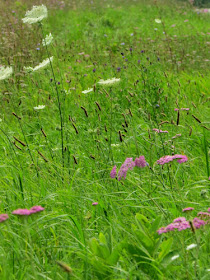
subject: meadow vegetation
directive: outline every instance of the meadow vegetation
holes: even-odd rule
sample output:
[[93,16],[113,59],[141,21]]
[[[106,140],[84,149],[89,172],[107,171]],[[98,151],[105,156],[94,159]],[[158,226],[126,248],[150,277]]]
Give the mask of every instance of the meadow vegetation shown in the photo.
[[[209,27],[210,13],[198,11],[189,2],[179,1],[122,0],[102,1],[38,1],[21,0],[17,1],[1,1],[0,6],[1,35],[0,40],[0,236],[0,280],[39,279],[118,279],[123,280],[152,279],[210,279],[210,194],[209,139],[210,122]],[[49,15],[32,24],[22,21],[33,6],[45,4]],[[12,74],[5,74],[3,67],[12,67]]]

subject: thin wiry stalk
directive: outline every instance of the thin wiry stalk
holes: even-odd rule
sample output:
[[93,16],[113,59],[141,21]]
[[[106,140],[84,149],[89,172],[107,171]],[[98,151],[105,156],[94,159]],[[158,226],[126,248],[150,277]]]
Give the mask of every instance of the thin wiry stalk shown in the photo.
[[41,22],[40,25],[39,25],[41,29],[43,40],[44,40],[47,53],[48,58],[50,63],[51,71],[52,71],[53,79],[56,91],[58,106],[60,119],[61,131],[61,138],[62,160],[62,165],[64,169],[64,135],[63,131],[64,123],[62,114],[62,110],[61,106],[60,97],[58,89],[56,82],[55,75],[49,53],[48,48],[46,44],[44,35],[43,30]]

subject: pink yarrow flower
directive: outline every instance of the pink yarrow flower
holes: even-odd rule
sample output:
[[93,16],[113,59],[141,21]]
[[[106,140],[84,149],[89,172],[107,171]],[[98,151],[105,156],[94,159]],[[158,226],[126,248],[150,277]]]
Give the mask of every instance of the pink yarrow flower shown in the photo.
[[210,212],[210,208],[208,208],[207,211]]
[[98,202],[94,202],[93,201],[92,206],[94,206],[98,205]]
[[191,211],[195,209],[192,207],[188,207],[186,208],[185,208],[181,211],[184,212]]
[[203,217],[210,217],[210,213],[208,212],[200,212],[196,215]]
[[173,161],[174,157],[173,159],[173,156],[168,155],[166,156],[161,157],[158,161],[157,159],[157,164],[164,165],[165,163],[169,163],[169,162]]
[[134,162],[135,162],[135,166],[140,167],[141,168],[146,167],[147,164],[144,156],[140,156],[139,158],[136,158]]
[[9,216],[6,214],[0,214],[0,223],[6,221],[8,218],[9,220]]
[[31,213],[32,214],[40,212],[45,210],[46,209],[41,206],[33,206],[34,207],[30,208],[29,212],[30,210]]
[[125,180],[127,173],[127,172],[130,168],[131,171],[134,167],[135,165],[135,161],[134,163],[133,158],[127,158],[123,164],[122,164],[118,173],[118,178],[119,182],[123,177]]
[[157,159],[157,164],[164,165],[166,163],[168,163],[174,160],[175,159],[177,159],[177,162],[181,164],[182,163],[186,162],[188,160],[187,156],[183,155],[179,155],[177,154],[173,156],[168,155],[163,157],[161,157],[158,161]]
[[[179,231],[185,230],[189,228],[191,228],[189,220],[188,222],[185,217],[180,217],[175,219],[174,219],[173,223],[170,224],[165,227],[162,227],[157,231],[159,235],[160,234],[165,233],[170,231],[174,231],[176,228]],[[196,218],[193,219],[193,222],[192,222],[195,228],[198,229],[202,226],[203,226],[208,222],[203,221],[196,217]]]
[[23,216],[27,216],[31,214],[31,211],[27,209],[17,209],[13,211],[12,214],[17,215]]
[[111,171],[110,174],[111,179],[112,178],[115,178],[117,176],[116,167],[117,169],[116,164]]
[[13,215],[28,216],[32,214],[34,214],[42,211],[45,209],[41,206],[34,206],[31,208],[29,209],[31,210],[27,209],[17,209],[12,212]]

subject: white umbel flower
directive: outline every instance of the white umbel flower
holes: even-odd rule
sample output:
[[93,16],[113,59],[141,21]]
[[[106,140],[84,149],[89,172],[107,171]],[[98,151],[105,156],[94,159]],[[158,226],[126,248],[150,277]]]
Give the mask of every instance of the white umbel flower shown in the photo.
[[24,70],[29,73],[32,72],[34,72],[46,67],[49,63],[53,61],[53,56],[51,57],[46,59],[38,65],[35,67],[34,68],[30,67],[24,67]]
[[42,40],[43,47],[44,46],[46,46],[51,44],[53,40],[53,37],[51,33],[48,35],[46,35],[45,39]]
[[82,93],[86,94],[93,91],[93,88],[89,88],[86,90],[82,91]]
[[171,257],[171,261],[173,261],[181,256],[177,255],[173,255],[175,256]]
[[159,19],[155,19],[155,22],[159,24],[161,23],[161,20]]
[[185,250],[190,250],[198,246],[196,245],[198,244],[191,244],[185,248],[187,249]]
[[41,110],[45,108],[45,105],[39,105],[36,107],[34,107],[34,110]]
[[31,67],[25,67],[24,65],[23,69],[24,67],[24,71],[26,71],[28,73],[33,72],[33,68]]
[[119,79],[115,78],[111,78],[113,79],[104,80],[102,79],[97,83],[100,85],[111,85],[120,81],[120,77]]
[[48,14],[47,9],[45,5],[42,5],[38,6],[33,6],[33,8],[29,11],[27,11],[24,18],[22,19],[23,23],[33,24],[34,23],[40,22],[45,18],[47,18]]
[[0,69],[0,80],[4,80],[9,78],[12,74],[13,72],[13,68],[11,67],[7,67],[1,66]]

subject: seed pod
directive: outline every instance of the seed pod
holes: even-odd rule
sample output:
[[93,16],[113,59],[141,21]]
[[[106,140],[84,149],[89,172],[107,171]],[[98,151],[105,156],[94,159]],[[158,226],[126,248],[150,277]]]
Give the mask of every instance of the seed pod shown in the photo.
[[197,122],[201,123],[201,122],[196,116],[192,115],[192,116]]
[[24,146],[25,148],[26,144],[14,136],[12,137],[23,146]]
[[73,157],[75,164],[78,164],[76,157],[73,155]]
[[41,131],[44,137],[46,138],[47,136],[43,129],[41,127]]
[[100,104],[96,101],[95,103],[100,111],[101,111],[101,109]]
[[120,142],[123,142],[123,140],[121,132],[122,131],[118,131],[120,140]]
[[81,109],[85,112],[86,117],[88,117],[88,114],[86,109],[82,106],[81,105]]
[[39,155],[43,158],[45,162],[49,162],[48,161],[44,155],[39,151],[38,150]]
[[178,110],[177,112],[177,122],[176,123],[178,127],[180,119],[180,114]]

